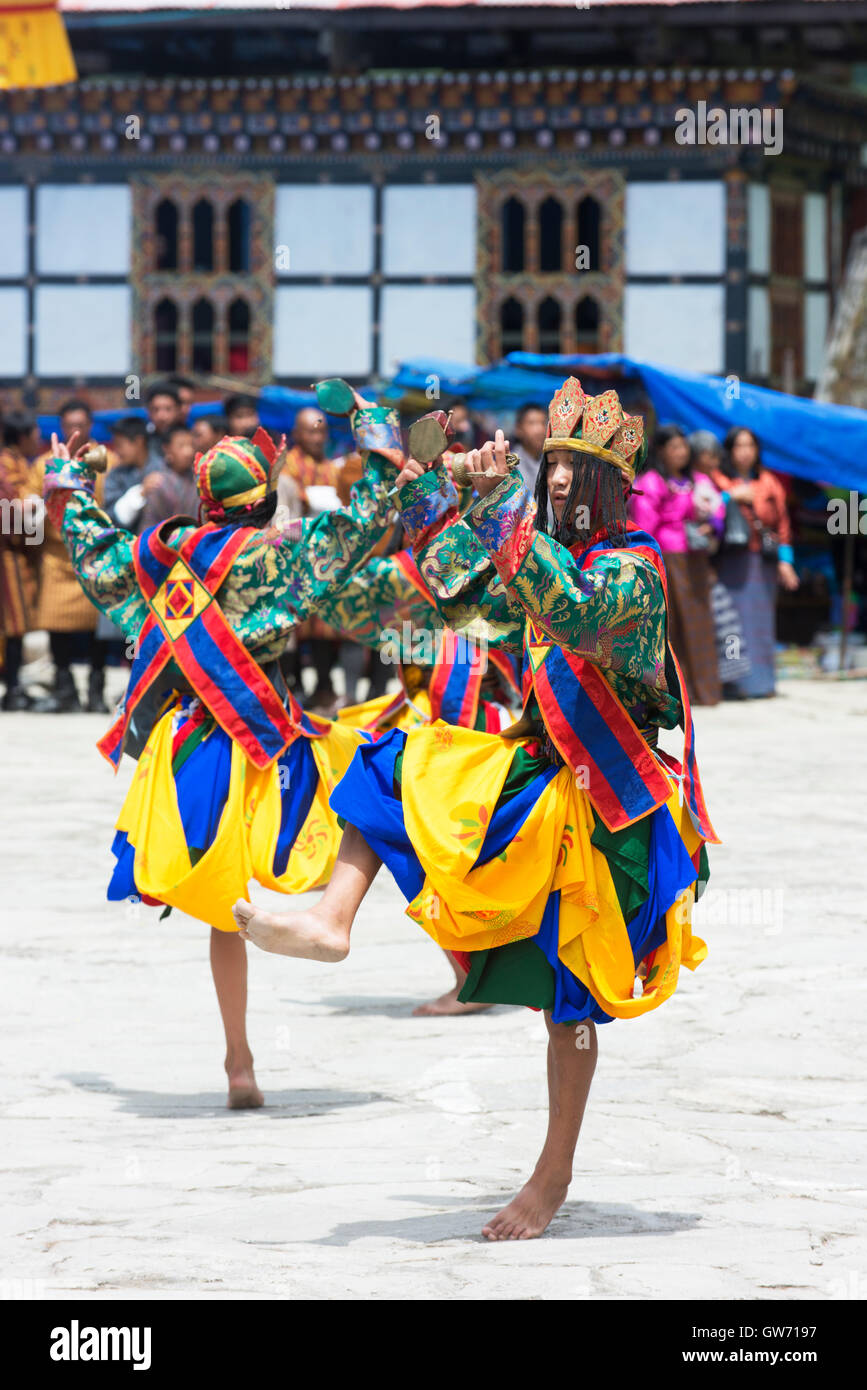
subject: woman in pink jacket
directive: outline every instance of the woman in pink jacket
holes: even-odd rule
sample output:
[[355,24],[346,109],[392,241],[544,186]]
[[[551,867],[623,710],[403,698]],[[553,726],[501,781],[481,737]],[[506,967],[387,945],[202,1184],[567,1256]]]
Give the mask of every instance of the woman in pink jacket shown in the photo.
[[710,601],[710,554],[716,549],[724,526],[725,507],[721,494],[708,476],[694,469],[692,449],[683,430],[674,423],[659,427],[653,439],[648,466],[639,478],[629,504],[632,521],[655,537],[663,552],[668,579],[670,639],[682,668],[692,704],[715,705],[721,698],[716,641]]

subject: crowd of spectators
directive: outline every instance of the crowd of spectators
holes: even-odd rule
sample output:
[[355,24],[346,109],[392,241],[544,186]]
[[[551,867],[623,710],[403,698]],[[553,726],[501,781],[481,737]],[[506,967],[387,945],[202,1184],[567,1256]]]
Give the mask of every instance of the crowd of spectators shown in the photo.
[[[44,712],[105,711],[105,666],[130,659],[118,629],[91,606],[78,585],[62,539],[45,513],[40,499],[47,451],[34,416],[13,409],[3,415],[0,455],[0,499],[6,499],[5,518],[14,503],[36,521],[29,536],[11,522],[0,530],[0,658],[4,687],[2,709]],[[227,435],[252,437],[260,426],[257,396],[245,393],[229,394],[218,411],[189,415],[196,396],[195,383],[180,376],[153,383],[144,397],[145,412],[122,415],[112,424],[107,471],[97,477],[96,499],[114,523],[135,535],[175,515],[199,516],[194,470],[195,458]],[[355,454],[331,455],[326,417],[312,406],[298,411],[278,482],[278,498],[291,516],[313,515],[347,503],[353,482],[361,475],[361,459]],[[284,662],[287,678],[301,693],[305,688],[304,668],[309,668],[307,704],[320,712],[333,713],[339,703],[333,672],[343,667],[343,700],[355,703],[360,679],[368,674],[372,695],[384,690],[389,673],[376,656],[314,619],[299,626]],[[50,688],[40,694],[21,679],[23,637],[34,631],[47,631],[54,674]],[[61,404],[58,421],[63,439],[83,443],[91,437],[94,413],[86,400],[75,397]],[[71,671],[74,664],[86,666],[86,695],[80,691]]]
[[[776,587],[797,588],[785,494],[778,478],[762,467],[759,442],[748,429],[733,429],[723,442],[705,431],[688,436],[677,424],[658,427],[629,506],[633,521],[656,538],[665,557],[669,586],[670,634],[694,702],[773,695]],[[2,419],[0,498],[30,509],[33,536],[5,525],[0,536],[0,641],[3,647],[4,710],[30,708],[42,712],[105,711],[105,665],[129,659],[117,628],[91,607],[78,585],[61,538],[45,514],[40,498],[47,451],[34,416],[12,409]],[[189,414],[197,393],[194,381],[176,375],[149,386],[144,413],[119,416],[112,427],[108,470],[97,479],[97,500],[114,523],[135,534],[174,515],[198,516],[193,461],[227,435],[252,437],[260,426],[258,398],[250,393],[231,393],[214,412]],[[326,416],[311,405],[298,410],[278,481],[278,501],[295,517],[314,515],[347,504],[362,463],[357,453],[332,454]],[[339,704],[333,673],[342,668],[343,703],[356,703],[360,679],[368,675],[370,696],[384,691],[389,671],[376,656],[314,618],[299,624],[283,663],[287,679],[315,710],[333,715]],[[543,405],[529,401],[515,413],[510,444],[527,489],[536,490],[548,415]],[[33,630],[47,631],[54,671],[52,688],[36,695],[20,681],[23,636]],[[466,451],[482,443],[487,432],[462,400],[451,404],[452,449]],[[89,440],[94,419],[88,401],[74,396],[60,406],[59,423],[63,439]],[[87,666],[86,695],[82,698],[70,669],[75,662]],[[402,543],[398,526],[385,543],[392,550]]]

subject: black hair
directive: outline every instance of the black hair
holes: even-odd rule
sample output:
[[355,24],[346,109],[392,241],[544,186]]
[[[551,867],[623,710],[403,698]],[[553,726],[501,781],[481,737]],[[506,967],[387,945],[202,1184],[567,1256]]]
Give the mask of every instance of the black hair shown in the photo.
[[176,423],[167,430],[164,437],[166,441],[170,441],[177,433],[191,433],[191,428],[188,424]]
[[22,438],[31,432],[37,424],[35,416],[26,410],[14,409],[5,416],[3,427],[3,433],[4,443],[8,446],[17,446]]
[[162,380],[151,385],[147,390],[145,394],[145,404],[150,405],[157,396],[167,396],[174,400],[176,405],[181,405],[181,400],[180,395],[178,390],[171,380]]
[[679,425],[675,423],[667,423],[657,427],[653,436],[646,466],[664,474],[665,470],[661,455],[664,448],[673,438],[681,438],[687,443],[689,450],[689,457],[681,476],[692,479],[696,452],[689,440],[685,430]]
[[256,397],[250,394],[240,393],[236,393],[225,398],[223,405],[223,413],[227,418],[241,409],[252,409],[258,412],[258,401]]
[[723,441],[723,453],[720,468],[723,473],[731,479],[739,476],[734,464],[732,456],[732,451],[736,438],[740,433],[745,432],[750,435],[756,447],[756,459],[750,470],[750,478],[757,479],[762,466],[761,457],[761,445],[759,439],[752,430],[745,426],[733,426],[727,433]]
[[190,428],[197,423],[202,421],[209,426],[219,439],[225,436],[228,430],[228,424],[224,415],[213,413],[215,414],[201,415],[197,416],[196,420],[192,421]]
[[172,374],[168,379],[168,383],[177,390],[185,389],[195,391],[196,389],[196,383],[191,379],[182,375],[176,374]]
[[61,418],[65,415],[74,411],[84,411],[92,421],[93,418],[93,410],[89,403],[81,398],[70,398],[61,404],[58,411],[58,416]]
[[[574,465],[570,488],[560,520],[548,517],[549,496],[547,483],[549,456],[544,452],[536,483],[535,496],[537,506],[536,529],[566,546],[589,539],[597,531],[605,527],[610,545],[618,547],[626,544],[628,520],[626,506],[627,493],[623,485],[623,475],[617,466],[588,453],[576,452],[571,455]],[[573,522],[577,507],[586,507],[590,526],[576,527]]]
[[147,440],[149,436],[146,421],[138,416],[125,416],[116,421],[112,427],[112,435],[132,441],[139,440]]
[[278,500],[278,494],[273,490],[251,508],[226,509],[224,524],[235,526],[249,526],[264,529],[271,521],[276,511]]
[[528,413],[533,412],[539,412],[547,418],[548,411],[546,406],[536,402],[528,401],[521,405],[517,411],[515,417],[515,427],[519,426]]

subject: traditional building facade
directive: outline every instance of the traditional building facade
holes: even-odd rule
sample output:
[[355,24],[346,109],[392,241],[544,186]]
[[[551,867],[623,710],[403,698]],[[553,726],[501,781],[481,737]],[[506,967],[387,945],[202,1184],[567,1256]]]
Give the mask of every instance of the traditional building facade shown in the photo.
[[[86,387],[96,403],[117,404],[120,385],[132,401],[147,378],[177,371],[202,380],[305,385],[319,374],[343,374],[358,382],[389,376],[399,361],[422,355],[485,363],[516,349],[548,352],[609,351],[805,392],[820,374],[827,327],[850,236],[867,218],[862,152],[867,124],[867,95],[828,76],[781,67],[589,66],[482,66],[479,44],[474,67],[358,69],[347,42],[333,46],[316,71],[221,71],[204,38],[202,14],[187,19],[199,71],[144,77],[117,46],[117,31],[87,16],[88,29],[69,29],[83,71],[104,48],[111,71],[67,87],[0,95],[0,376],[3,395],[49,410],[72,388]],[[684,112],[703,118],[684,141]],[[769,149],[773,119],[780,120],[779,150]],[[394,29],[394,63],[405,52]],[[614,25],[626,8],[609,10]]]

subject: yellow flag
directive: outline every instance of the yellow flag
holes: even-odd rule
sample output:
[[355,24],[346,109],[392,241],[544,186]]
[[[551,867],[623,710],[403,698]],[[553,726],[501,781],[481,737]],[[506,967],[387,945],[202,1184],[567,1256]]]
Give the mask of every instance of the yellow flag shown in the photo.
[[62,18],[58,12],[56,0],[0,0],[0,90],[32,88],[59,85],[77,81],[77,72]]

